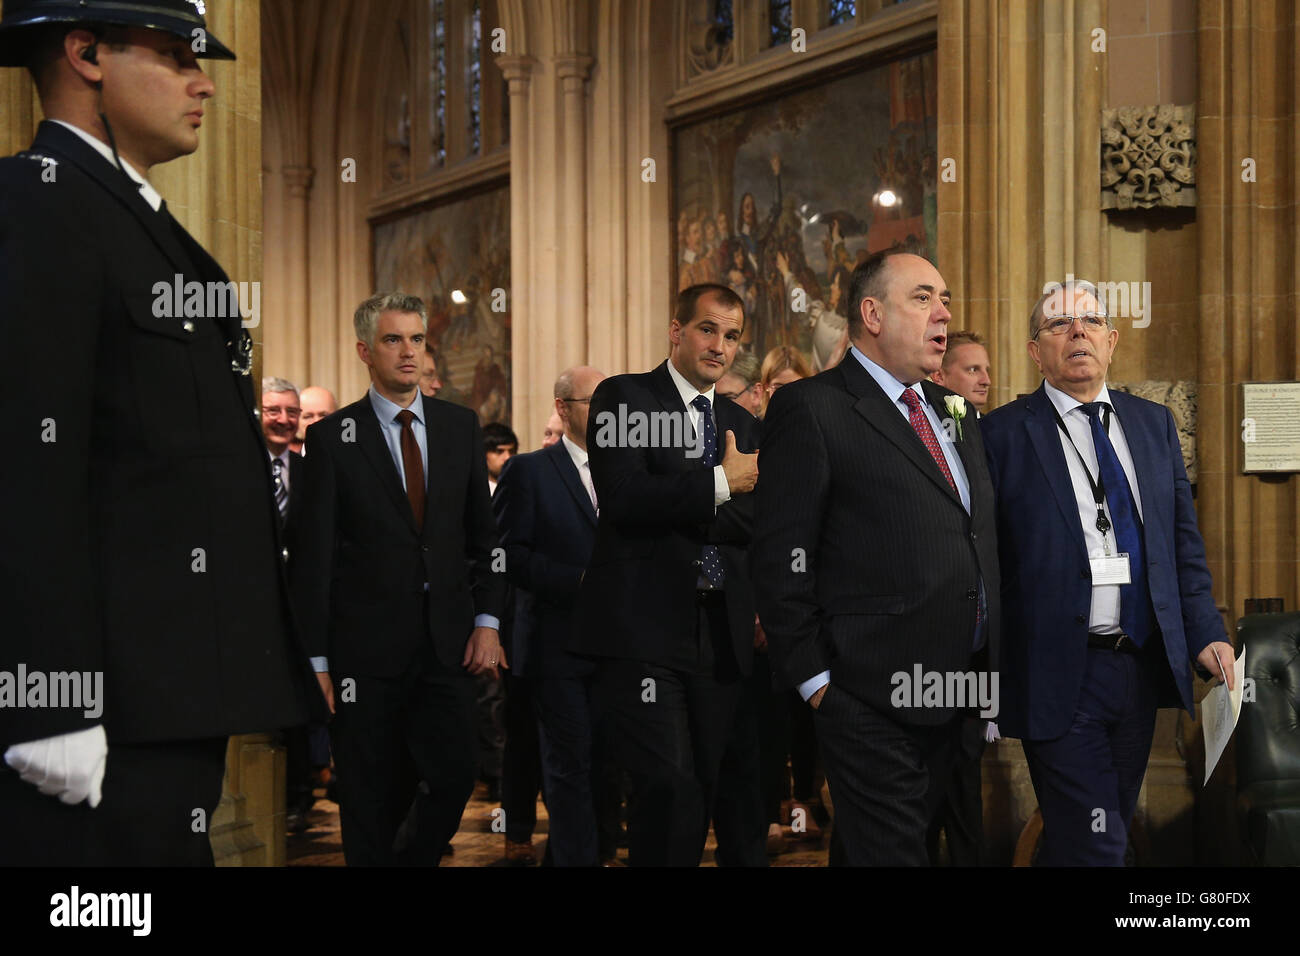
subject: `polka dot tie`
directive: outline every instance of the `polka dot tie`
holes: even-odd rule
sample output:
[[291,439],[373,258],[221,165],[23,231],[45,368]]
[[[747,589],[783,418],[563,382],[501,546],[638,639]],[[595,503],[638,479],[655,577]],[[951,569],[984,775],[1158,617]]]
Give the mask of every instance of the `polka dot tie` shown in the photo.
[[[719,463],[716,429],[713,419],[711,404],[706,396],[698,395],[690,404],[701,412],[701,428],[703,439],[703,453],[702,457],[704,465],[711,469]],[[725,573],[720,561],[720,556],[716,546],[706,545],[701,550],[701,572],[712,588],[721,588],[725,580]]]

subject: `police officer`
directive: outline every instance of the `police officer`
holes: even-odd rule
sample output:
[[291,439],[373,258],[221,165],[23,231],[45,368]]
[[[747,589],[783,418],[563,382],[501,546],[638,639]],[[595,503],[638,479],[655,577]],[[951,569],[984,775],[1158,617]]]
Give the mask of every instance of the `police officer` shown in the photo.
[[321,695],[292,633],[270,473],[253,409],[251,343],[221,267],[171,216],[148,178],[153,166],[196,151],[204,107],[215,91],[199,60],[235,56],[208,31],[199,0],[6,0],[0,25],[0,66],[26,66],[35,81],[45,117],[30,150],[0,161],[0,323],[12,351],[0,390],[0,683],[0,858],[5,864],[211,864],[207,828],[219,799],[228,735],[302,724]]

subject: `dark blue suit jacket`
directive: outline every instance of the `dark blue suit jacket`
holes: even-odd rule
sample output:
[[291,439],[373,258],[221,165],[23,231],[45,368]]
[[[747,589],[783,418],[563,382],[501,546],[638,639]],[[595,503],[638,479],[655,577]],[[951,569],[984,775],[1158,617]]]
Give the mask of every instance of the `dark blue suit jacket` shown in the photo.
[[596,538],[597,516],[563,440],[545,449],[511,458],[503,470],[492,503],[506,557],[507,579],[517,588],[511,664],[515,676],[542,677],[576,676],[592,672],[592,661],[572,655],[566,650],[574,631],[573,605]]
[[[1004,735],[1026,739],[1054,739],[1069,730],[1084,676],[1088,619],[1092,589],[1090,568],[1074,493],[1051,402],[1042,386],[1036,392],[996,410],[980,421],[996,495],[1002,590],[1003,625],[1000,730]],[[1109,393],[1131,453],[1141,498],[1149,589],[1163,642],[1175,685],[1162,688],[1161,706],[1181,706],[1194,713],[1189,662],[1212,641],[1225,639],[1224,627],[1212,594],[1212,584],[1172,414],[1163,406],[1113,390]]]

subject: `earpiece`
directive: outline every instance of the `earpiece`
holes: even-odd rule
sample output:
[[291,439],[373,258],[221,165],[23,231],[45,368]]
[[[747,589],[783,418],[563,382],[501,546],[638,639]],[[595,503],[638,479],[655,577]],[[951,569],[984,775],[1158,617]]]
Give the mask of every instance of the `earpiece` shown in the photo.
[[97,65],[97,43],[92,43],[85,48],[81,53],[81,59],[92,64]]

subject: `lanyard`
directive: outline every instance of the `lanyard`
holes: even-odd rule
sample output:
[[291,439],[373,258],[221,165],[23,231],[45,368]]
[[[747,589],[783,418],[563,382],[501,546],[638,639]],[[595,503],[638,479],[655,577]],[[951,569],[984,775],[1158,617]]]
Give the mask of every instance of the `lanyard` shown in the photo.
[[[1096,510],[1096,528],[1101,534],[1106,555],[1110,555],[1110,549],[1106,534],[1111,528],[1111,523],[1105,513],[1103,505],[1105,498],[1104,478],[1099,470],[1097,479],[1094,480],[1082,455],[1071,437],[1059,412],[1053,404],[1053,412],[1057,425],[1075,451],[1093,493]],[[1109,433],[1110,409],[1108,405],[1103,407],[1103,428]]]

